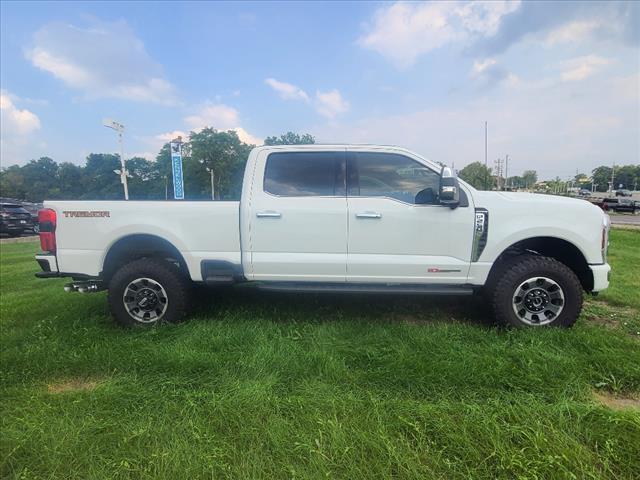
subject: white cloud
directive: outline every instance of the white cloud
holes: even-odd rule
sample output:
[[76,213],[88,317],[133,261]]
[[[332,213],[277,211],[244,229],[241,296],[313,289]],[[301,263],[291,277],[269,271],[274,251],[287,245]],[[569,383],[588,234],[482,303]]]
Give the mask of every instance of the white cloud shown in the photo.
[[450,43],[464,42],[472,37],[495,35],[503,16],[519,8],[520,2],[494,1],[496,2],[474,2],[463,4],[456,2],[441,2],[415,3],[397,2],[389,6],[381,8],[375,13],[373,23],[366,34],[358,39],[358,45],[376,51],[400,68],[407,68],[414,64],[420,56]]
[[568,82],[581,81],[593,75],[607,65],[612,62],[608,59],[594,55],[586,56],[575,58],[562,63],[563,71],[561,74],[561,80],[564,82]]
[[112,22],[95,22],[90,26],[85,28],[63,23],[50,23],[36,32],[33,39],[33,46],[26,51],[26,56],[34,66],[50,73],[68,86],[81,91],[90,99],[108,97],[143,102],[148,102],[172,105],[177,102],[175,87],[164,77],[161,65],[156,62],[148,55],[142,42],[124,21]]
[[549,32],[544,41],[545,45],[550,46],[554,46],[558,44],[569,43],[575,43],[580,42],[588,38],[593,32],[601,27],[600,22],[593,20],[579,20],[575,21],[569,22]]
[[186,141],[189,136],[189,131],[198,132],[207,127],[210,127],[220,131],[234,131],[242,141],[248,144],[259,145],[263,145],[263,140],[258,137],[253,135],[241,126],[241,122],[239,112],[234,108],[228,105],[219,103],[206,102],[197,107],[194,112],[184,118],[184,123],[190,131],[180,129],[162,133],[146,140],[148,144],[159,150],[164,144],[178,137],[182,137]]
[[39,118],[36,114],[26,109],[21,109],[17,107],[14,101],[18,99],[5,90],[0,90],[0,155],[3,165],[18,163],[23,163],[26,159],[24,156],[24,148],[32,143],[32,134],[41,128],[41,124]]
[[317,91],[314,100],[302,89],[298,86],[271,78],[268,78],[264,81],[275,90],[282,99],[290,100],[302,101],[313,106],[318,113],[327,118],[331,119],[349,110],[349,103],[344,99],[339,91],[336,88],[326,92]]
[[251,134],[241,127],[236,127],[231,129],[236,132],[240,140],[248,144],[259,145],[263,145],[263,140]]
[[181,137],[185,140],[189,137],[189,133],[181,130],[173,130],[175,131],[166,132],[159,134],[154,137],[154,142],[151,142],[158,145],[158,149],[164,144],[170,142],[176,138]]
[[0,92],[0,109],[2,117],[2,138],[4,139],[15,135],[22,136],[27,135],[40,128],[40,121],[37,115],[26,109],[20,109],[15,106],[9,93],[4,90]]
[[234,108],[224,104],[214,104],[208,102],[201,106],[195,114],[187,116],[184,120],[191,128],[200,128],[208,126],[221,130],[227,130],[238,126],[240,124],[238,111]]
[[496,65],[497,61],[494,59],[486,59],[482,61],[476,60],[474,63],[472,71],[472,76],[477,76],[481,75],[487,71],[487,70]]
[[273,78],[267,78],[264,82],[268,85],[280,95],[280,97],[286,100],[301,100],[309,103],[310,98],[306,92],[300,88],[292,84],[284,82],[279,81]]
[[346,112],[349,108],[349,103],[345,100],[337,89],[326,92],[316,92],[316,108],[317,112],[327,118],[332,119],[338,115]]

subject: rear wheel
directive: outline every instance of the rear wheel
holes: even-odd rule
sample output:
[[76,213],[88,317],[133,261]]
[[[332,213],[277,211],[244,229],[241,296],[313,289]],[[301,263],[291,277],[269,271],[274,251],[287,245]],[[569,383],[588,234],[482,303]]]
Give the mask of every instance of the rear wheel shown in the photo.
[[108,302],[114,318],[119,324],[127,326],[149,326],[163,322],[179,322],[184,316],[188,307],[189,281],[175,265],[165,260],[149,258],[144,258],[125,265],[114,274],[109,283]]
[[504,325],[519,327],[557,326],[562,327],[571,327],[579,316],[583,303],[582,287],[575,273],[562,263],[552,258],[532,255],[521,255],[510,260],[500,269],[501,277],[494,284],[491,293],[492,306],[497,320]]

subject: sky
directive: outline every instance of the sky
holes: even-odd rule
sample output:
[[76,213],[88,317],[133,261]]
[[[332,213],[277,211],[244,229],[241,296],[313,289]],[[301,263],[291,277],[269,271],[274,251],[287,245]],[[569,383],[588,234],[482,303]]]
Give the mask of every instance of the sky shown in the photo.
[[105,117],[125,124],[125,159],[135,155],[153,159],[166,140],[209,126],[220,130],[234,129],[244,141],[260,145],[265,137],[290,131],[314,134],[318,143],[366,143],[398,145],[457,168],[485,159],[484,126],[488,121],[488,162],[510,155],[509,175],[534,168],[541,178],[569,178],[604,164],[640,164],[640,2],[372,2],[104,2],[1,2],[0,9],[1,161],[3,167],[45,156],[82,165],[90,152],[117,152],[116,134],[102,125]]

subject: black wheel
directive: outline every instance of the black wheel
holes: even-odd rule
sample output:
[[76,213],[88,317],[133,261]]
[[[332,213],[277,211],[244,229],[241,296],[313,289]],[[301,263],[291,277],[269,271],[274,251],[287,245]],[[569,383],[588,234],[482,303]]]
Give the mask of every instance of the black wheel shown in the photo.
[[500,270],[500,277],[492,287],[491,296],[492,307],[497,320],[504,325],[516,327],[529,327],[546,326],[569,327],[575,323],[581,311],[583,299],[582,287],[575,273],[562,263],[552,258],[532,255],[522,255],[509,260]]
[[125,265],[116,272],[111,279],[108,286],[108,301],[112,314],[118,323],[125,326],[149,326],[164,322],[178,322],[184,317],[189,303],[189,293],[190,287],[188,279],[174,264],[164,260],[149,258],[144,258]]

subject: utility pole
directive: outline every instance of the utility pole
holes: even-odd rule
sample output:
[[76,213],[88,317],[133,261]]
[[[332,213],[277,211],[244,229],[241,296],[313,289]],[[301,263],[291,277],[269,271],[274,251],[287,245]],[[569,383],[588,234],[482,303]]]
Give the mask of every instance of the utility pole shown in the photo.
[[509,156],[507,153],[505,160],[505,191],[508,187],[508,168]]
[[487,173],[488,169],[488,123],[489,122],[485,121],[485,183],[485,189],[488,189]]
[[501,184],[500,179],[502,175],[502,165],[503,163],[502,159],[498,158],[495,162],[496,176],[496,186],[497,190],[501,190],[500,182]]
[[114,172],[120,174],[121,183],[123,184],[125,200],[129,199],[128,191],[127,176],[128,173],[126,169],[124,156],[123,151],[123,134],[125,129],[124,125],[118,122],[108,119],[103,120],[103,125],[108,128],[115,130],[118,134],[121,167],[120,171],[114,169]]
[[613,192],[614,190],[614,177],[615,165],[615,161],[612,166],[612,170],[610,188],[610,192]]

